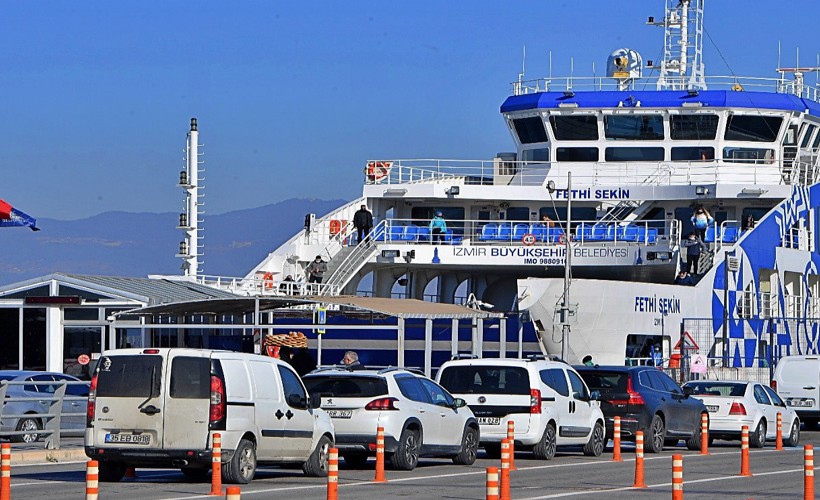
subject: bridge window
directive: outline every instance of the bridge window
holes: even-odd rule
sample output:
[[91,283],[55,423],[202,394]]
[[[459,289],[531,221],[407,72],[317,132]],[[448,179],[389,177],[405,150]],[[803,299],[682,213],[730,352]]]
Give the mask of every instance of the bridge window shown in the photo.
[[664,149],[661,147],[623,147],[617,148],[611,147],[605,149],[605,161],[664,161]]
[[[573,228],[580,221],[594,222],[596,219],[596,209],[593,207],[572,207],[572,212],[571,212]],[[566,207],[559,207],[541,207],[539,211],[539,220],[543,219],[543,216],[547,216],[556,223],[567,220],[567,212]]]
[[612,115],[604,117],[604,129],[606,139],[623,140],[663,140],[664,136],[663,127],[663,117],[660,115]]
[[671,139],[676,140],[714,140],[716,137],[719,116],[710,114],[684,114],[670,116]]
[[556,140],[598,140],[597,116],[593,115],[578,115],[572,116],[550,115],[550,123]]
[[771,116],[739,115],[731,113],[728,116],[727,126],[724,138],[727,140],[759,142],[772,142],[776,139],[781,125],[783,121],[782,117]]
[[521,143],[526,144],[545,142],[548,140],[544,124],[541,118],[536,116],[537,117],[531,117],[513,120],[514,127]]
[[728,147],[723,149],[723,159],[729,161],[736,163],[767,164],[772,163],[774,156],[774,151],[770,149],[746,148]]
[[506,211],[506,220],[517,221],[529,221],[529,212],[530,212],[528,207],[509,207]]
[[559,147],[556,151],[556,160],[560,162],[562,161],[571,162],[591,162],[598,161],[599,151],[598,153],[598,148],[592,147]]
[[673,147],[671,150],[671,160],[676,161],[700,161],[713,160],[715,156],[714,147]]
[[813,125],[810,125],[804,135],[800,146],[802,148],[806,148],[809,144],[813,134],[817,130],[817,126]]
[[536,149],[526,150],[522,151],[522,160],[525,162],[548,162],[550,158],[549,157],[549,152],[550,150],[546,148]]

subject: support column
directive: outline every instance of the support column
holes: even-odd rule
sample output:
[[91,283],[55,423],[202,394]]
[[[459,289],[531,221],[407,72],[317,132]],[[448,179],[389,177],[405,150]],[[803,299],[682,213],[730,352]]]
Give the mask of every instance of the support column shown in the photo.
[[519,313],[518,330],[518,349],[517,351],[519,359],[523,357],[523,331],[524,327],[523,325],[523,321],[521,321],[521,316]]
[[499,327],[500,345],[499,349],[500,353],[500,358],[506,358],[506,335],[507,327],[506,316],[499,319]]
[[483,358],[483,344],[484,322],[484,318],[478,318],[476,321],[475,337],[473,351],[479,358]]
[[458,353],[459,331],[459,319],[451,319],[451,357],[453,357]]
[[400,367],[404,367],[405,343],[405,318],[397,318],[397,365]]
[[46,323],[45,327],[46,343],[46,370],[54,372],[63,372],[63,359],[64,335],[62,323],[62,312],[59,306],[46,306]]
[[424,355],[424,372],[426,377],[430,378],[432,374],[432,353],[433,345],[432,341],[433,333],[433,320],[429,318],[425,320]]

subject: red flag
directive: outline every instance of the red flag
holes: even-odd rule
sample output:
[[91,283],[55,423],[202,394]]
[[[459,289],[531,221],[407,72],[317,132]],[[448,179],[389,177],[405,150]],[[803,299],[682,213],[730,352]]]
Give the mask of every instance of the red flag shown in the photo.
[[10,219],[11,214],[12,206],[7,203],[1,199],[0,200],[0,219]]

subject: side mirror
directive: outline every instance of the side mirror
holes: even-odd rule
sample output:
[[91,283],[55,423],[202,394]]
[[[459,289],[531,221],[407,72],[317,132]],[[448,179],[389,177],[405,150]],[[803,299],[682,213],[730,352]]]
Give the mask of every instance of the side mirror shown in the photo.
[[287,398],[287,402],[289,406],[296,408],[306,408],[306,404],[307,402],[304,397],[297,394],[290,394]]
[[311,394],[310,397],[310,408],[320,408],[321,406],[321,395],[319,394]]
[[466,406],[467,404],[465,400],[461,398],[454,398],[453,403],[453,408],[461,408]]
[[682,387],[682,388],[684,396],[687,397],[691,396],[694,394],[694,390],[692,387],[688,386],[687,386]]
[[592,390],[590,394],[590,401],[600,401],[601,399],[601,395],[600,391],[596,390]]

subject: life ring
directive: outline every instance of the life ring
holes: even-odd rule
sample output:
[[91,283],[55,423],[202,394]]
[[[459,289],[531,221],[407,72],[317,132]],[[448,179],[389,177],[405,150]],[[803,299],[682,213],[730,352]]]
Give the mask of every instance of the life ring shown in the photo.
[[266,272],[263,276],[263,288],[266,290],[272,290],[273,288],[273,274],[270,272]]
[[367,177],[370,181],[377,182],[387,176],[392,165],[392,162],[382,161],[372,161],[367,163],[366,172]]

